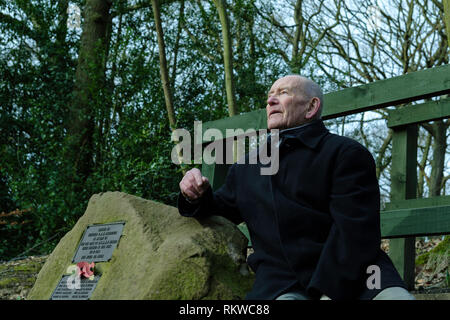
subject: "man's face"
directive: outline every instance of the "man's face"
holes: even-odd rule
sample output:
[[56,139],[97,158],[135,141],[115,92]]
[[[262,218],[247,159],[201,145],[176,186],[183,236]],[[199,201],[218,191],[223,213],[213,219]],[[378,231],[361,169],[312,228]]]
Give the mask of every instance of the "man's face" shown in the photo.
[[276,81],[272,86],[268,94],[267,106],[266,107],[268,129],[284,129],[298,126],[308,121],[305,117],[308,107],[309,99],[302,94],[302,79],[295,76],[286,76]]

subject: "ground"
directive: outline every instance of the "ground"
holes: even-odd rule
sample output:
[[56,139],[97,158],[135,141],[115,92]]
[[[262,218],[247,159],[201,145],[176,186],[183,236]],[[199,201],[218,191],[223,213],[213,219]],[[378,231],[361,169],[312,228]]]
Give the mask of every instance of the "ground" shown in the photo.
[[19,260],[0,263],[0,300],[18,300],[25,299],[29,291],[33,285],[41,268],[42,268],[48,255],[43,256],[32,256]]
[[450,236],[446,236],[445,238],[439,237],[431,238],[429,242],[420,241],[416,241],[416,250],[422,252],[416,256],[416,286],[419,290],[422,288],[450,288],[450,276],[449,272],[450,252]]
[[[449,272],[450,250],[450,236],[444,237],[432,237],[428,239],[420,238],[416,240],[416,289],[415,293],[427,293],[430,299],[434,293],[450,292],[450,279]],[[0,262],[0,300],[18,300],[25,299],[28,293],[35,281],[38,273],[45,261],[48,255],[43,256],[32,256],[19,260],[7,262]],[[382,249],[387,252],[389,251],[389,240],[382,240]]]

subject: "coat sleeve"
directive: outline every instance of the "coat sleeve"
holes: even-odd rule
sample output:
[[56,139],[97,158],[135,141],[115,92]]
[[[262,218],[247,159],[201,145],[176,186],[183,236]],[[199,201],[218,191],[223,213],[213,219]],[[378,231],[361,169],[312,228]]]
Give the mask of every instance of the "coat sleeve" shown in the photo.
[[353,146],[341,152],[337,159],[332,179],[329,210],[332,217],[333,223],[307,290],[310,295],[318,297],[322,294],[337,300],[357,298],[366,284],[367,272],[367,267],[375,261],[379,252],[381,239],[379,213],[379,188],[375,170],[375,164],[372,156],[368,150],[361,145]]
[[208,189],[198,202],[194,203],[188,202],[180,192],[178,196],[178,208],[179,212],[182,216],[200,218],[211,215],[219,215],[224,217],[237,224],[243,222],[243,220],[237,206],[236,199],[235,176],[235,164],[229,168],[225,183],[215,192],[213,192],[211,187]]

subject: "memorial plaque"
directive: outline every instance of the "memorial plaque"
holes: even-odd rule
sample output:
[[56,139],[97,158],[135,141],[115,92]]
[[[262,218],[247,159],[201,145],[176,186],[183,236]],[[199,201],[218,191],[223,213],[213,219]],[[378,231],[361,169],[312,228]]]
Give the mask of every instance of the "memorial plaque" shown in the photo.
[[73,259],[74,264],[81,261],[92,262],[104,262],[110,260],[113,252],[117,245],[122,233],[125,222],[118,222],[107,224],[91,225],[86,228],[77,250]]
[[64,275],[53,292],[50,300],[88,300],[91,296],[101,276],[96,275],[92,281],[86,278],[79,279],[79,287],[75,286],[74,276],[68,275]]

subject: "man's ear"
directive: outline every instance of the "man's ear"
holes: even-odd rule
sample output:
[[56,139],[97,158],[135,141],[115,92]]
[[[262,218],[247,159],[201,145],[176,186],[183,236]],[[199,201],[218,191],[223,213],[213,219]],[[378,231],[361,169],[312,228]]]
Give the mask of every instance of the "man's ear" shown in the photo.
[[321,103],[319,98],[315,97],[313,97],[310,102],[308,106],[307,112],[305,116],[306,119],[312,119],[316,116],[320,109]]

